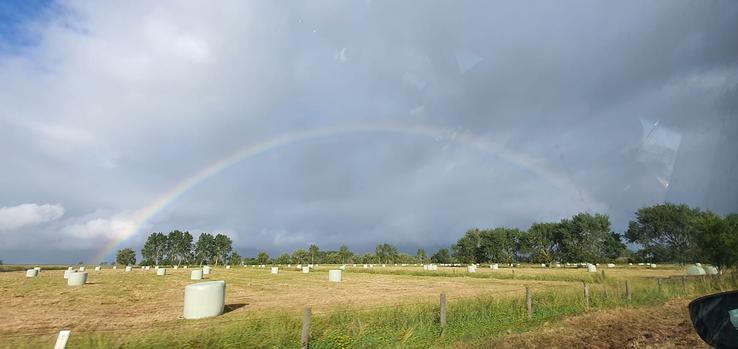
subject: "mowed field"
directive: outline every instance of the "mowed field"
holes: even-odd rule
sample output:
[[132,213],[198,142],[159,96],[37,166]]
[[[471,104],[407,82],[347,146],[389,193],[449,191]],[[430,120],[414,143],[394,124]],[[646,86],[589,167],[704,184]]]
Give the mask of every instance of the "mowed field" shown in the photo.
[[[226,314],[214,319],[200,320],[185,320],[181,318],[185,286],[198,281],[190,281],[191,269],[167,269],[167,276],[157,276],[155,270],[136,269],[127,273],[121,268],[114,270],[108,266],[99,272],[88,266],[88,283],[80,287],[68,287],[62,270],[44,270],[35,278],[26,278],[24,271],[0,272],[0,334],[0,338],[14,339],[0,342],[0,347],[31,335],[52,338],[60,329],[71,329],[73,335],[103,333],[112,336],[194,326],[203,323],[214,326],[221,322],[254,319],[280,314],[300,315],[304,307],[309,306],[317,316],[338,311],[372,309],[419,304],[437,304],[439,295],[444,292],[450,301],[484,296],[501,299],[523,297],[525,287],[531,287],[536,294],[558,292],[565,290],[581,290],[582,282],[601,277],[601,272],[594,274],[580,268],[542,268],[538,266],[525,266],[513,269],[503,268],[495,271],[480,266],[474,274],[467,273],[465,267],[439,267],[439,271],[423,271],[422,267],[392,267],[367,269],[346,267],[341,284],[328,282],[328,270],[337,266],[320,266],[306,274],[294,268],[281,267],[278,275],[270,274],[270,268],[247,267],[217,268],[206,279],[226,281]],[[616,268],[604,268],[607,279],[614,283],[624,280],[650,280],[685,275],[684,269],[677,266],[660,266],[655,269],[633,266],[620,266]]]

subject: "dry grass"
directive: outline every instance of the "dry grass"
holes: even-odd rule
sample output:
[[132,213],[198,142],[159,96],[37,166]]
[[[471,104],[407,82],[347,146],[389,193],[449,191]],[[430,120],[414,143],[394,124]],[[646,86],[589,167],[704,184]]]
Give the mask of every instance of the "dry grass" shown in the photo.
[[[182,325],[178,320],[182,311],[184,285],[195,282],[188,279],[191,269],[168,269],[165,277],[156,276],[154,269],[147,271],[136,269],[129,273],[108,268],[98,272],[89,269],[89,284],[82,287],[67,287],[62,270],[47,270],[40,273],[39,277],[27,279],[22,271],[0,273],[0,319],[0,337],[31,333],[54,333],[62,328],[71,329],[76,333],[127,329],[163,330]],[[236,320],[261,317],[284,312],[299,314],[303,306],[310,305],[316,313],[340,309],[386,307],[394,304],[435,303],[440,293],[446,293],[450,299],[486,295],[502,298],[522,297],[524,286],[532,286],[536,289],[558,289],[581,286],[575,282],[465,277],[465,268],[438,268],[441,273],[458,273],[458,277],[381,274],[382,272],[421,271],[421,267],[374,268],[379,274],[352,272],[350,267],[344,274],[344,282],[339,284],[327,282],[327,270],[332,267],[321,267],[309,274],[281,269],[279,275],[272,275],[269,268],[218,268],[210,279],[227,281],[226,303],[234,309],[223,316],[206,321],[209,326]],[[660,268],[654,270],[624,267],[606,270],[607,276],[614,279],[664,277],[684,274],[677,268]],[[589,275],[584,269],[545,269],[538,267],[515,268],[515,274],[531,277],[552,277],[573,278]],[[477,273],[512,273],[509,269],[492,270],[480,267]],[[197,326],[197,320],[187,326]]]

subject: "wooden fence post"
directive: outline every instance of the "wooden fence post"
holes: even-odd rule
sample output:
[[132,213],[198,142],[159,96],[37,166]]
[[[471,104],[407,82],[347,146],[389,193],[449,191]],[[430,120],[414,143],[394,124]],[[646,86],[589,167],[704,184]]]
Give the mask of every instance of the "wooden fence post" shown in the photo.
[[532,319],[533,314],[532,301],[532,291],[529,286],[528,288],[527,285],[525,289],[526,291],[526,304],[528,316],[529,319]]
[[309,349],[309,335],[310,331],[311,313],[311,308],[307,306],[304,310],[301,339],[301,349]]
[[689,293],[687,291],[687,281],[686,276],[682,276],[682,285],[683,293],[685,294]]
[[662,279],[660,278],[657,279],[658,289],[659,293],[663,292],[662,291]]
[[602,279],[604,280],[606,278],[606,274],[604,269],[601,270]]
[[445,293],[440,294],[440,316],[439,314],[441,328],[442,327],[446,327],[447,322],[447,318],[446,314],[447,310],[447,302]]
[[632,300],[632,291],[631,287],[630,280],[626,280],[625,282],[627,301],[630,303]]
[[512,279],[515,279],[515,270],[514,269],[510,269],[512,270]]
[[589,285],[585,282],[583,282],[583,286],[584,298],[586,308],[589,308],[590,304],[590,300]]

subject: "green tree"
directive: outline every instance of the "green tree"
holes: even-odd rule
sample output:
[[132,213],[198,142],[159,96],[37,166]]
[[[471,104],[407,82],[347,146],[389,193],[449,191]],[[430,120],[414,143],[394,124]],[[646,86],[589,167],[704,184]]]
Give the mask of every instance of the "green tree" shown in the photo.
[[233,251],[228,258],[228,264],[231,265],[241,265],[242,263],[242,258],[238,252],[237,251]]
[[443,263],[443,264],[452,262],[451,261],[451,259],[448,248],[442,248],[431,256],[431,261],[434,263]]
[[397,248],[390,244],[386,243],[382,243],[377,245],[375,249],[375,254],[378,260],[378,263],[390,263],[395,260],[396,260],[398,256],[398,252]]
[[608,238],[605,239],[603,243],[603,256],[606,261],[613,261],[627,254],[627,249],[626,245],[622,241],[622,235],[614,232],[611,232]]
[[475,254],[477,263],[490,262],[511,263],[517,261],[521,250],[522,240],[524,236],[524,232],[518,229],[501,227],[489,230],[484,230],[479,233],[479,245],[478,250]]
[[428,257],[426,252],[425,249],[421,248],[419,248],[416,253],[416,258],[419,263],[424,264]]
[[223,234],[217,234],[214,239],[214,253],[215,265],[217,266],[219,261],[224,261],[232,250],[232,240],[227,236]]
[[604,249],[605,243],[610,237],[610,221],[607,215],[584,213],[580,213],[569,219],[564,219],[558,224],[557,228],[556,237],[560,246],[560,253],[562,260],[578,262],[582,261],[591,262],[597,262],[606,260],[605,250]]
[[120,250],[119,250],[116,255],[116,263],[122,265],[135,265],[136,261],[136,256],[135,251],[129,248],[125,248]]
[[208,264],[214,261],[215,256],[216,252],[215,243],[215,239],[212,234],[206,233],[202,233],[198,238],[197,244],[196,242],[195,247],[195,256],[198,261],[200,265]]
[[556,232],[558,227],[558,223],[534,223],[528,230],[527,234],[524,235],[523,242],[524,250],[530,254],[530,261],[537,263],[552,263],[555,259],[558,246],[556,236]]
[[711,212],[706,212],[702,214],[700,221],[702,231],[697,240],[701,254],[706,259],[723,273],[726,269],[735,267],[738,263],[738,214],[733,214],[729,215],[723,219],[719,216]]
[[346,245],[341,245],[338,252],[341,262],[341,263],[345,264],[350,262],[353,256],[353,254]]
[[297,264],[305,264],[310,258],[310,256],[308,252],[303,249],[297,249],[293,252],[292,257],[292,261]]
[[166,235],[162,233],[151,233],[147,239],[141,252],[144,260],[152,262],[156,264],[162,263],[165,257],[167,241]]
[[267,252],[263,251],[259,252],[256,258],[259,265],[260,264],[268,264],[270,259],[270,258]]
[[480,261],[480,262],[484,259],[481,247],[482,243],[482,230],[475,228],[467,231],[457,242],[454,246],[452,246],[454,256],[462,263],[474,263]]
[[308,251],[310,258],[310,264],[313,264],[320,263],[319,247],[315,244],[311,244],[308,249]]
[[693,260],[696,256],[697,250],[696,240],[700,229],[700,211],[684,205],[677,205],[669,203],[665,203],[639,209],[636,213],[636,220],[630,222],[624,237],[630,242],[637,243],[643,246],[643,254],[653,261],[674,261],[682,263]]
[[167,240],[166,247],[166,259],[172,264],[179,265],[191,257],[192,252],[192,246],[193,236],[188,232],[182,232],[178,230],[175,230],[168,233],[166,240]]
[[278,257],[275,262],[278,264],[289,264],[290,262],[290,256],[289,254],[285,252]]

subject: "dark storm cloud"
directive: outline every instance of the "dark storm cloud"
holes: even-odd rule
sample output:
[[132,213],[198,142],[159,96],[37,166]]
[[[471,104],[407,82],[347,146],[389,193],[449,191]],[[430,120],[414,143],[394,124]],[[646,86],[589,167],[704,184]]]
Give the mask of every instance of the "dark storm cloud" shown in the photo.
[[0,157],[6,170],[0,173],[0,207],[13,208],[26,203],[60,205],[64,216],[0,231],[6,243],[0,250],[3,260],[31,261],[45,254],[67,261],[90,258],[105,240],[134,225],[134,213],[185,178],[235,150],[289,132],[329,126],[391,122],[409,125],[428,125],[489,140],[534,160],[539,168],[529,168],[455,138],[443,139],[401,132],[339,134],[292,143],[246,159],[192,188],[144,225],[126,244],[137,248],[147,232],[180,229],[229,232],[242,252],[266,249],[275,253],[313,243],[332,249],[343,243],[363,251],[384,240],[406,248],[447,246],[468,228],[505,225],[526,228],[532,221],[561,219],[583,210],[611,214],[615,230],[622,230],[637,207],[669,199],[722,212],[738,211],[735,157],[736,146],[735,97],[738,80],[738,4],[694,1],[603,3],[575,0],[564,5],[547,2],[359,2],[330,1],[281,4],[230,3],[207,9],[183,2],[129,4],[126,11],[113,11],[104,4],[61,3],[57,11],[27,25],[39,42],[0,57],[0,74],[4,81],[0,96]]

